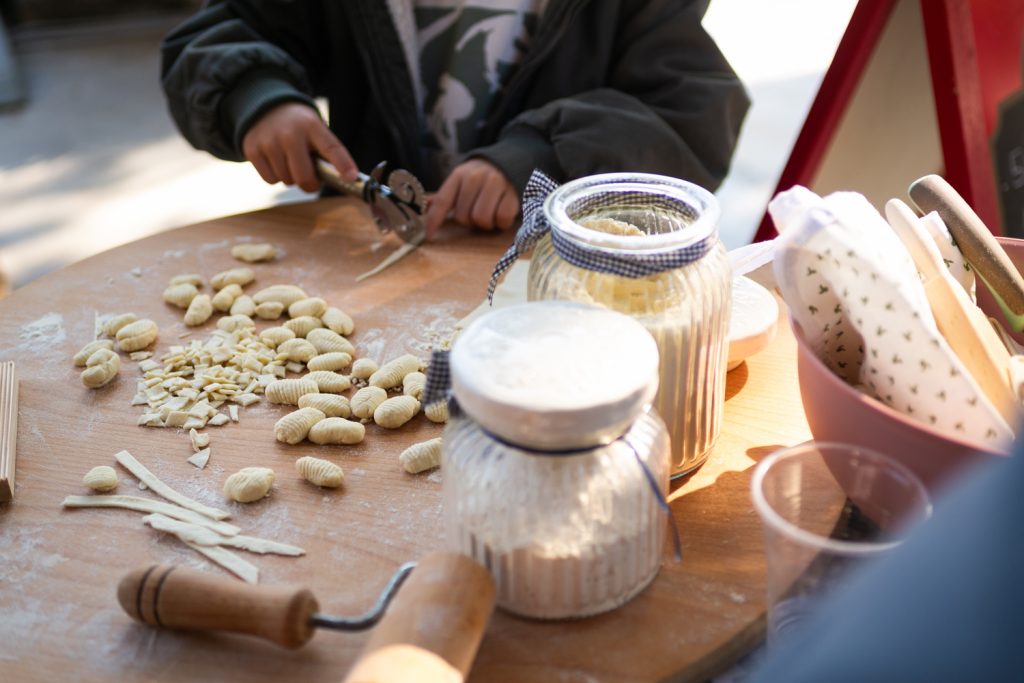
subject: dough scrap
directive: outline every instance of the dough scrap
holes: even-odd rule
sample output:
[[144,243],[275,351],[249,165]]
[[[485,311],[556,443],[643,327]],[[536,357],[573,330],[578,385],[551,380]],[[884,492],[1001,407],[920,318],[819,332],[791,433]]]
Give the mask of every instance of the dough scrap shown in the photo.
[[207,447],[194,453],[194,454],[186,461],[200,469],[204,469],[208,462],[211,454],[211,449]]
[[205,527],[173,519],[160,514],[152,514],[143,518],[142,522],[157,530],[175,534],[180,540],[202,546],[226,546],[260,554],[273,554],[289,556],[301,556],[306,553],[303,548],[256,537],[243,535],[223,536]]
[[78,496],[73,495],[66,497],[62,503],[63,508],[92,508],[107,507],[132,510],[149,514],[159,513],[175,519],[192,523],[207,527],[225,536],[237,535],[240,531],[239,527],[223,522],[213,521],[205,516],[179,506],[152,499],[123,495],[100,495]]
[[379,264],[370,270],[359,275],[355,279],[356,282],[360,282],[385,270],[399,261],[418,247],[420,243],[416,242],[412,243],[404,243],[397,249],[389,255]]
[[218,546],[204,546],[189,542],[184,542],[190,547],[205,556],[209,559],[248,583],[253,584],[258,583],[259,572],[257,567],[234,553]]
[[210,507],[181,494],[170,487],[160,480],[125,449],[115,454],[116,460],[156,494],[180,506],[216,520],[222,520],[231,516],[229,512]]

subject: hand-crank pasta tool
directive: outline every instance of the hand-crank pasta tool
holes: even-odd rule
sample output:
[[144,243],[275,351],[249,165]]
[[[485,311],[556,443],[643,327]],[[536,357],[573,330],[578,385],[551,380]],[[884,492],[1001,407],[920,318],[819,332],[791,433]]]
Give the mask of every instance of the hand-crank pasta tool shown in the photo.
[[425,229],[422,218],[425,207],[425,192],[419,180],[411,173],[402,169],[396,169],[389,174],[385,185],[383,178],[386,162],[379,163],[368,175],[360,172],[355,183],[344,180],[333,165],[322,159],[316,159],[316,169],[321,179],[328,185],[343,194],[360,197],[370,206],[380,230],[385,233],[393,232],[408,244],[417,245],[425,239]]
[[125,612],[135,620],[158,627],[183,630],[213,630],[255,635],[289,648],[299,648],[311,639],[316,627],[356,632],[376,627],[344,683],[395,683],[414,680],[429,683],[463,679],[468,672],[495,603],[495,586],[487,570],[466,556],[439,552],[428,555],[418,563],[407,563],[398,569],[370,611],[357,618],[342,618],[321,614],[316,599],[308,589],[294,586],[255,586],[181,567],[154,566],[125,575],[118,587],[118,599]]

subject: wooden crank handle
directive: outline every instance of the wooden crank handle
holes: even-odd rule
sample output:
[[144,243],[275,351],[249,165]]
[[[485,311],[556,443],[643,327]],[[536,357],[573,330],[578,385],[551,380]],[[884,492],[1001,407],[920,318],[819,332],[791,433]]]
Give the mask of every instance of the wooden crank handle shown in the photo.
[[137,570],[123,577],[118,586],[118,600],[125,612],[135,620],[154,626],[182,630],[205,630],[224,631],[258,636],[289,648],[297,648],[306,643],[315,632],[309,618],[319,609],[316,600],[308,589],[292,586],[256,586],[195,570],[164,565],[155,565],[145,569]]
[[359,658],[345,679],[345,683],[460,683],[469,671],[495,603],[495,585],[487,570],[466,556],[440,552],[430,554],[420,561],[393,601],[381,622],[377,625]]

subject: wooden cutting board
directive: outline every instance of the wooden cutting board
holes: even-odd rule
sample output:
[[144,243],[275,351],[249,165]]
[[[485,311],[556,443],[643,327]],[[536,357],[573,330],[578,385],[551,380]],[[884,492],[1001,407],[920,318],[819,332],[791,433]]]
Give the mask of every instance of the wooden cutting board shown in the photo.
[[[285,251],[279,262],[253,265],[258,280],[247,291],[276,283],[294,283],[350,313],[357,322],[352,339],[361,355],[383,360],[407,351],[427,358],[430,348],[483,299],[491,267],[511,240],[511,234],[468,233],[455,227],[377,277],[355,284],[354,277],[375,265],[398,243],[378,235],[361,203],[336,198],[225,218],[164,233],[109,251],[38,280],[0,302],[0,361],[15,360],[21,380],[17,488],[14,503],[0,507],[0,674],[2,680],[339,681],[368,636],[320,632],[306,648],[292,652],[244,637],[158,632],[130,621],[117,605],[114,587],[125,572],[153,563],[175,563],[221,572],[182,544],[142,526],[139,513],[116,510],[62,510],[65,495],[84,493],[81,476],[96,464],[114,465],[113,453],[126,448],[171,486],[210,505],[227,506],[219,491],[227,475],[244,466],[270,466],[279,475],[271,496],[255,504],[228,506],[242,532],[303,546],[304,558],[245,555],[260,568],[263,583],[299,583],[312,589],[325,612],[342,615],[361,614],[400,564],[443,546],[440,496],[441,474],[409,476],[398,467],[397,456],[409,443],[440,435],[441,428],[420,417],[396,432],[368,426],[365,442],[356,446],[284,445],[273,440],[272,425],[288,408],[261,403],[241,411],[241,422],[207,430],[212,436],[210,464],[202,472],[184,461],[192,454],[186,433],[134,426],[141,409],[129,405],[138,370],[126,357],[118,380],[96,392],[83,388],[70,356],[93,337],[95,315],[129,311],[156,320],[162,331],[156,350],[205,336],[213,322],[183,338],[182,311],[163,303],[160,295],[172,275],[196,272],[206,277],[241,264],[230,257],[230,247],[243,241],[272,242]],[[725,426],[718,446],[703,469],[673,489],[672,508],[683,537],[683,563],[667,560],[654,584],[622,609],[587,620],[550,623],[527,621],[496,612],[485,636],[471,681],[612,681],[699,680],[725,668],[759,639],[763,629],[764,562],[759,523],[748,496],[751,465],[774,449],[810,438],[798,396],[793,340],[784,324],[775,343],[729,375]],[[325,456],[346,469],[346,488],[334,491],[316,489],[296,476],[293,461],[301,455]],[[120,493],[149,496],[121,469]]]

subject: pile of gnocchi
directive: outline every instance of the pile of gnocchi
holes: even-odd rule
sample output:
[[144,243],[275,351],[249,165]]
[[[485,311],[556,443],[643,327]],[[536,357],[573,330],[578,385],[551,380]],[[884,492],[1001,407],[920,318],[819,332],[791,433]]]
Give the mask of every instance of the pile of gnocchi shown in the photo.
[[[208,338],[171,346],[157,361],[147,348],[156,341],[159,331],[155,322],[128,312],[105,321],[103,333],[115,338],[122,351],[129,352],[142,371],[132,405],[144,406],[138,425],[188,429],[195,454],[188,461],[202,469],[209,459],[209,436],[197,430],[239,420],[239,409],[266,398],[269,402],[297,407],[275,423],[274,437],[283,443],[352,444],[362,443],[370,421],[386,429],[398,429],[422,411],[428,419],[441,424],[449,419],[445,402],[422,407],[420,401],[425,385],[425,362],[413,355],[403,355],[379,366],[372,358],[356,358],[356,348],[348,339],[356,327],[350,315],[292,284],[275,284],[248,295],[244,289],[257,280],[252,268],[238,266],[210,277],[211,294],[201,293],[205,283],[198,273],[173,276],[163,294],[164,301],[184,310],[184,323],[191,328],[206,324],[217,311],[222,314]],[[87,387],[96,388],[111,382],[121,366],[112,340],[102,338],[87,345],[73,357],[76,365],[86,367],[81,379]],[[440,438],[412,446],[399,456],[399,465],[412,474],[440,465]],[[321,459],[301,459],[295,464],[301,476],[321,486],[339,486],[344,478],[340,467]],[[231,249],[234,257],[251,262],[273,259],[278,254],[272,244],[240,244]],[[274,321],[287,314],[288,320],[257,332],[255,319]],[[342,394],[355,388],[350,398]]]

